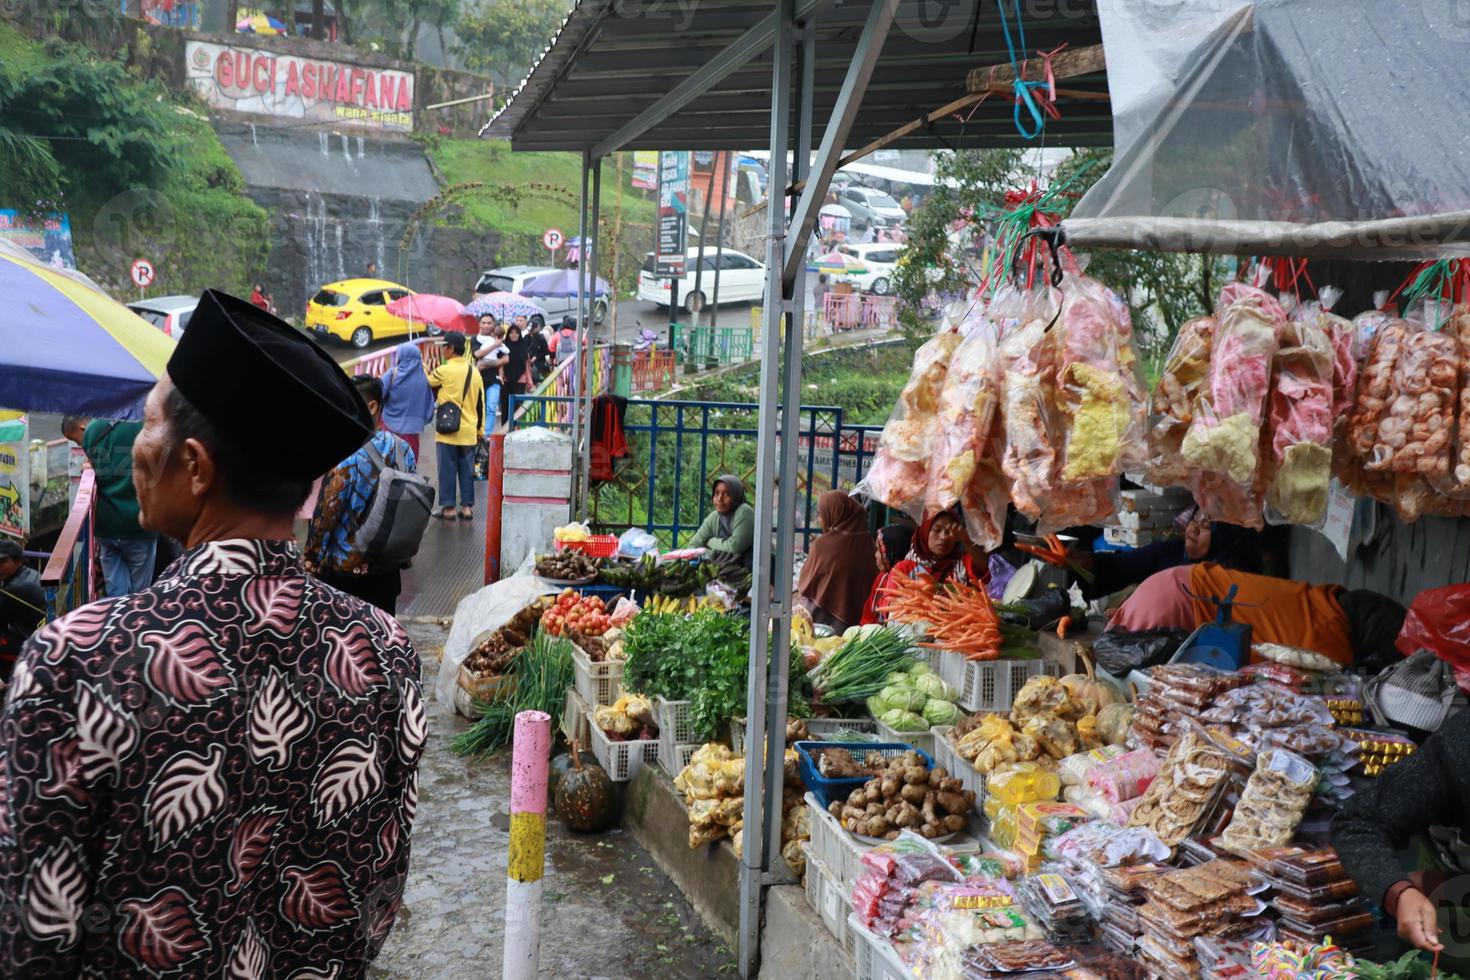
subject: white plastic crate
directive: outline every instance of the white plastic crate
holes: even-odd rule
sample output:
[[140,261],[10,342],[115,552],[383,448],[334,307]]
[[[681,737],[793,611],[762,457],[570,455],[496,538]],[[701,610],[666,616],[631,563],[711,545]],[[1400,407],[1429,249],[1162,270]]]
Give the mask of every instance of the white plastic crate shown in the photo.
[[962,688],[964,682],[965,666],[967,662],[961,654],[951,651],[937,651],[932,651],[937,657],[937,663],[934,667],[935,671],[946,684],[958,691]]
[[932,732],[901,732],[889,727],[880,721],[875,721],[877,732],[881,742],[889,742],[904,743],[933,757],[935,740]]
[[697,744],[678,744],[665,740],[661,734],[660,739],[654,743],[657,747],[657,763],[671,777],[675,777],[688,765],[693,754],[701,746]]
[[848,923],[852,913],[850,893],[844,890],[830,870],[817,858],[811,844],[803,844],[806,855],[805,891],[808,903],[831,932],[850,959],[855,957],[856,937]]
[[691,713],[691,701],[669,701],[660,696],[655,698],[655,717],[662,738],[666,732],[675,744],[691,744],[696,742]]
[[594,755],[614,782],[622,782],[631,779],[643,764],[655,764],[658,752],[657,740],[613,741],[599,728],[592,724],[592,749]]
[[861,862],[862,856],[872,846],[858,840],[842,828],[837,818],[824,809],[813,793],[808,792],[805,797],[809,811],[810,847],[814,855],[830,873],[843,894],[850,896],[853,885],[866,869]]
[[577,692],[574,688],[568,688],[561,723],[561,731],[569,743],[574,741],[585,748],[590,746],[590,729],[592,717],[592,708]]
[[1059,664],[1039,659],[1029,660],[1003,660],[965,661],[963,683],[957,686],[961,692],[957,703],[967,711],[1010,711],[1016,696],[1030,678],[1044,674],[1056,677],[1061,676]]
[[967,760],[960,756],[948,737],[954,726],[940,726],[931,729],[935,743],[932,755],[936,765],[947,769],[951,776],[959,779],[965,789],[972,790],[976,795],[974,810],[976,814],[983,813],[985,777]]
[[620,694],[624,665],[621,661],[603,662],[593,662],[581,648],[573,646],[572,657],[574,668],[574,680],[576,691],[588,705],[594,707],[613,704]]
[[890,943],[861,926],[854,915],[849,921],[849,926],[855,937],[855,980],[914,980],[914,975],[902,962]]
[[[813,740],[844,742],[843,739],[832,737],[843,732],[874,734],[877,730],[877,723],[871,718],[852,719],[844,718],[810,718],[804,720],[808,733]],[[731,723],[731,748],[737,755],[744,752],[745,718],[734,718]]]

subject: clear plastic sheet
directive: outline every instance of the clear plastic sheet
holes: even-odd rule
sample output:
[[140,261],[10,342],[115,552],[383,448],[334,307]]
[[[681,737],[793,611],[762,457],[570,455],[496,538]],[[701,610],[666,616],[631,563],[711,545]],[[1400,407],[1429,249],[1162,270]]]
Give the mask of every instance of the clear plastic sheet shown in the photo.
[[[1470,159],[1455,139],[1424,140],[1424,119],[1456,119],[1460,92],[1456,86],[1425,86],[1425,78],[1462,78],[1465,34],[1451,3],[1373,5],[1370,14],[1329,0],[1180,0],[1163,4],[1099,0],[1098,7],[1114,108],[1116,159],[1108,173],[1086,193],[1063,227],[1076,248],[1100,245],[1241,254],[1334,255],[1383,259],[1461,253],[1470,230],[1462,220],[1440,221],[1470,209]],[[1377,221],[1392,225],[1393,236],[1361,228],[1307,231],[1313,223]]]

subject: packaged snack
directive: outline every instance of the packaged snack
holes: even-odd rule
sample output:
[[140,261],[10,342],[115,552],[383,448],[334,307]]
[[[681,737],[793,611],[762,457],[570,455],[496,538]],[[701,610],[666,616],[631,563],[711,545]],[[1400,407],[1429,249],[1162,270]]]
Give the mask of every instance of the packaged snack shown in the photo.
[[1189,320],[1180,327],[1152,398],[1147,444],[1148,448],[1147,474],[1150,482],[1160,486],[1183,484],[1190,471],[1182,456],[1182,443],[1193,418],[1193,406],[1206,381],[1217,322],[1213,316],[1202,316]]
[[1091,769],[1100,764],[1116,758],[1127,751],[1122,746],[1108,745],[1083,752],[1073,754],[1062,759],[1058,766],[1057,773],[1063,785],[1070,786],[1084,785],[1087,781],[1087,774]]
[[1145,399],[1139,381],[1128,308],[1117,296],[1095,279],[1079,275],[1063,282],[1061,311],[1054,331],[1058,348],[1057,386],[1058,402],[1064,428],[1060,480],[1065,483],[1077,483],[1117,475],[1142,461],[1144,451]]
[[987,778],[986,789],[988,799],[992,798],[1003,804],[1012,806],[1031,802],[1056,800],[1061,788],[1061,781],[1057,774],[1031,762],[1024,762],[1004,765],[993,770]]
[[1053,945],[1043,941],[1032,941],[977,945],[966,951],[962,961],[966,971],[975,970],[1001,974],[1030,972],[1041,970],[1055,971],[1068,969],[1075,965],[1074,957]]
[[1139,749],[1124,754],[1091,770],[1087,777],[1089,785],[1111,803],[1118,803],[1140,797],[1159,773],[1159,761],[1152,751],[1147,749]]
[[1228,775],[1230,762],[1227,754],[1196,725],[1187,725],[1182,735],[1166,756],[1158,777],[1151,783],[1129,821],[1129,826],[1149,828],[1168,846],[1175,846],[1191,835],[1196,826],[1208,816]]
[[974,476],[978,461],[983,457],[990,440],[999,402],[1000,386],[995,353],[997,329],[977,304],[958,326],[964,338],[954,350],[938,399],[938,432],[930,464],[925,509],[930,514],[947,509],[961,499]]
[[1289,523],[1319,526],[1325,517],[1331,476],[1333,429],[1333,347],[1325,325],[1315,314],[1289,320],[1281,329],[1280,344],[1274,359],[1268,417],[1271,453],[1268,461],[1270,473],[1266,518],[1274,523]]
[[1452,486],[1459,492],[1470,491],[1470,305],[1460,305],[1454,309],[1448,321],[1442,329],[1456,340],[1460,365],[1459,392],[1456,437],[1452,461]]
[[1313,887],[1348,878],[1335,849],[1329,847],[1314,849],[1293,847],[1281,849],[1271,857],[1270,871],[1276,877],[1303,887]]
[[1392,374],[1391,398],[1378,425],[1378,437],[1364,466],[1369,471],[1386,469],[1398,474],[1415,474],[1429,479],[1442,478],[1449,472],[1449,439],[1455,415],[1459,367],[1458,345],[1455,336],[1428,329],[1408,329]]
[[1248,781],[1231,821],[1220,836],[1220,844],[1233,853],[1241,854],[1264,847],[1272,847],[1286,844],[1294,834],[1318,781],[1318,772],[1314,765],[1299,755],[1280,749],[1270,749],[1260,754],[1256,770]]
[[1038,520],[1051,499],[1056,470],[1059,423],[1056,416],[1056,350],[1049,326],[1056,316],[1058,299],[1053,291],[1024,294],[1011,291],[997,297],[991,311],[1004,324],[999,346],[999,367],[1002,380],[1002,418],[1006,444],[1001,463],[1004,474],[1012,483],[1011,496],[1018,510],[1031,520]]

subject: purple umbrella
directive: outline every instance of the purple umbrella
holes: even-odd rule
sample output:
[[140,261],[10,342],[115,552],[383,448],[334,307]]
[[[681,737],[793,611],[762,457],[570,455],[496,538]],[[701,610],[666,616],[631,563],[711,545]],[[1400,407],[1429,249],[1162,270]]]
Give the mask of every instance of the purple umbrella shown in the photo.
[[[566,269],[547,273],[532,280],[522,287],[519,294],[529,297],[575,297],[578,292],[578,270]],[[610,292],[607,282],[598,276],[593,291],[594,295],[605,296]]]

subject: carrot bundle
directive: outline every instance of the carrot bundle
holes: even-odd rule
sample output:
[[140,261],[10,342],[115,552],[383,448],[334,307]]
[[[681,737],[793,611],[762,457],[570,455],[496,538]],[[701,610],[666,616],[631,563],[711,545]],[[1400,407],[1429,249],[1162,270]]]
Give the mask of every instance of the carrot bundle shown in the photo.
[[1003,641],[999,619],[984,587],[953,582],[937,587],[931,578],[898,579],[884,592],[885,604],[877,608],[895,621],[927,624],[932,641],[919,646],[960,652],[969,660],[998,659]]

